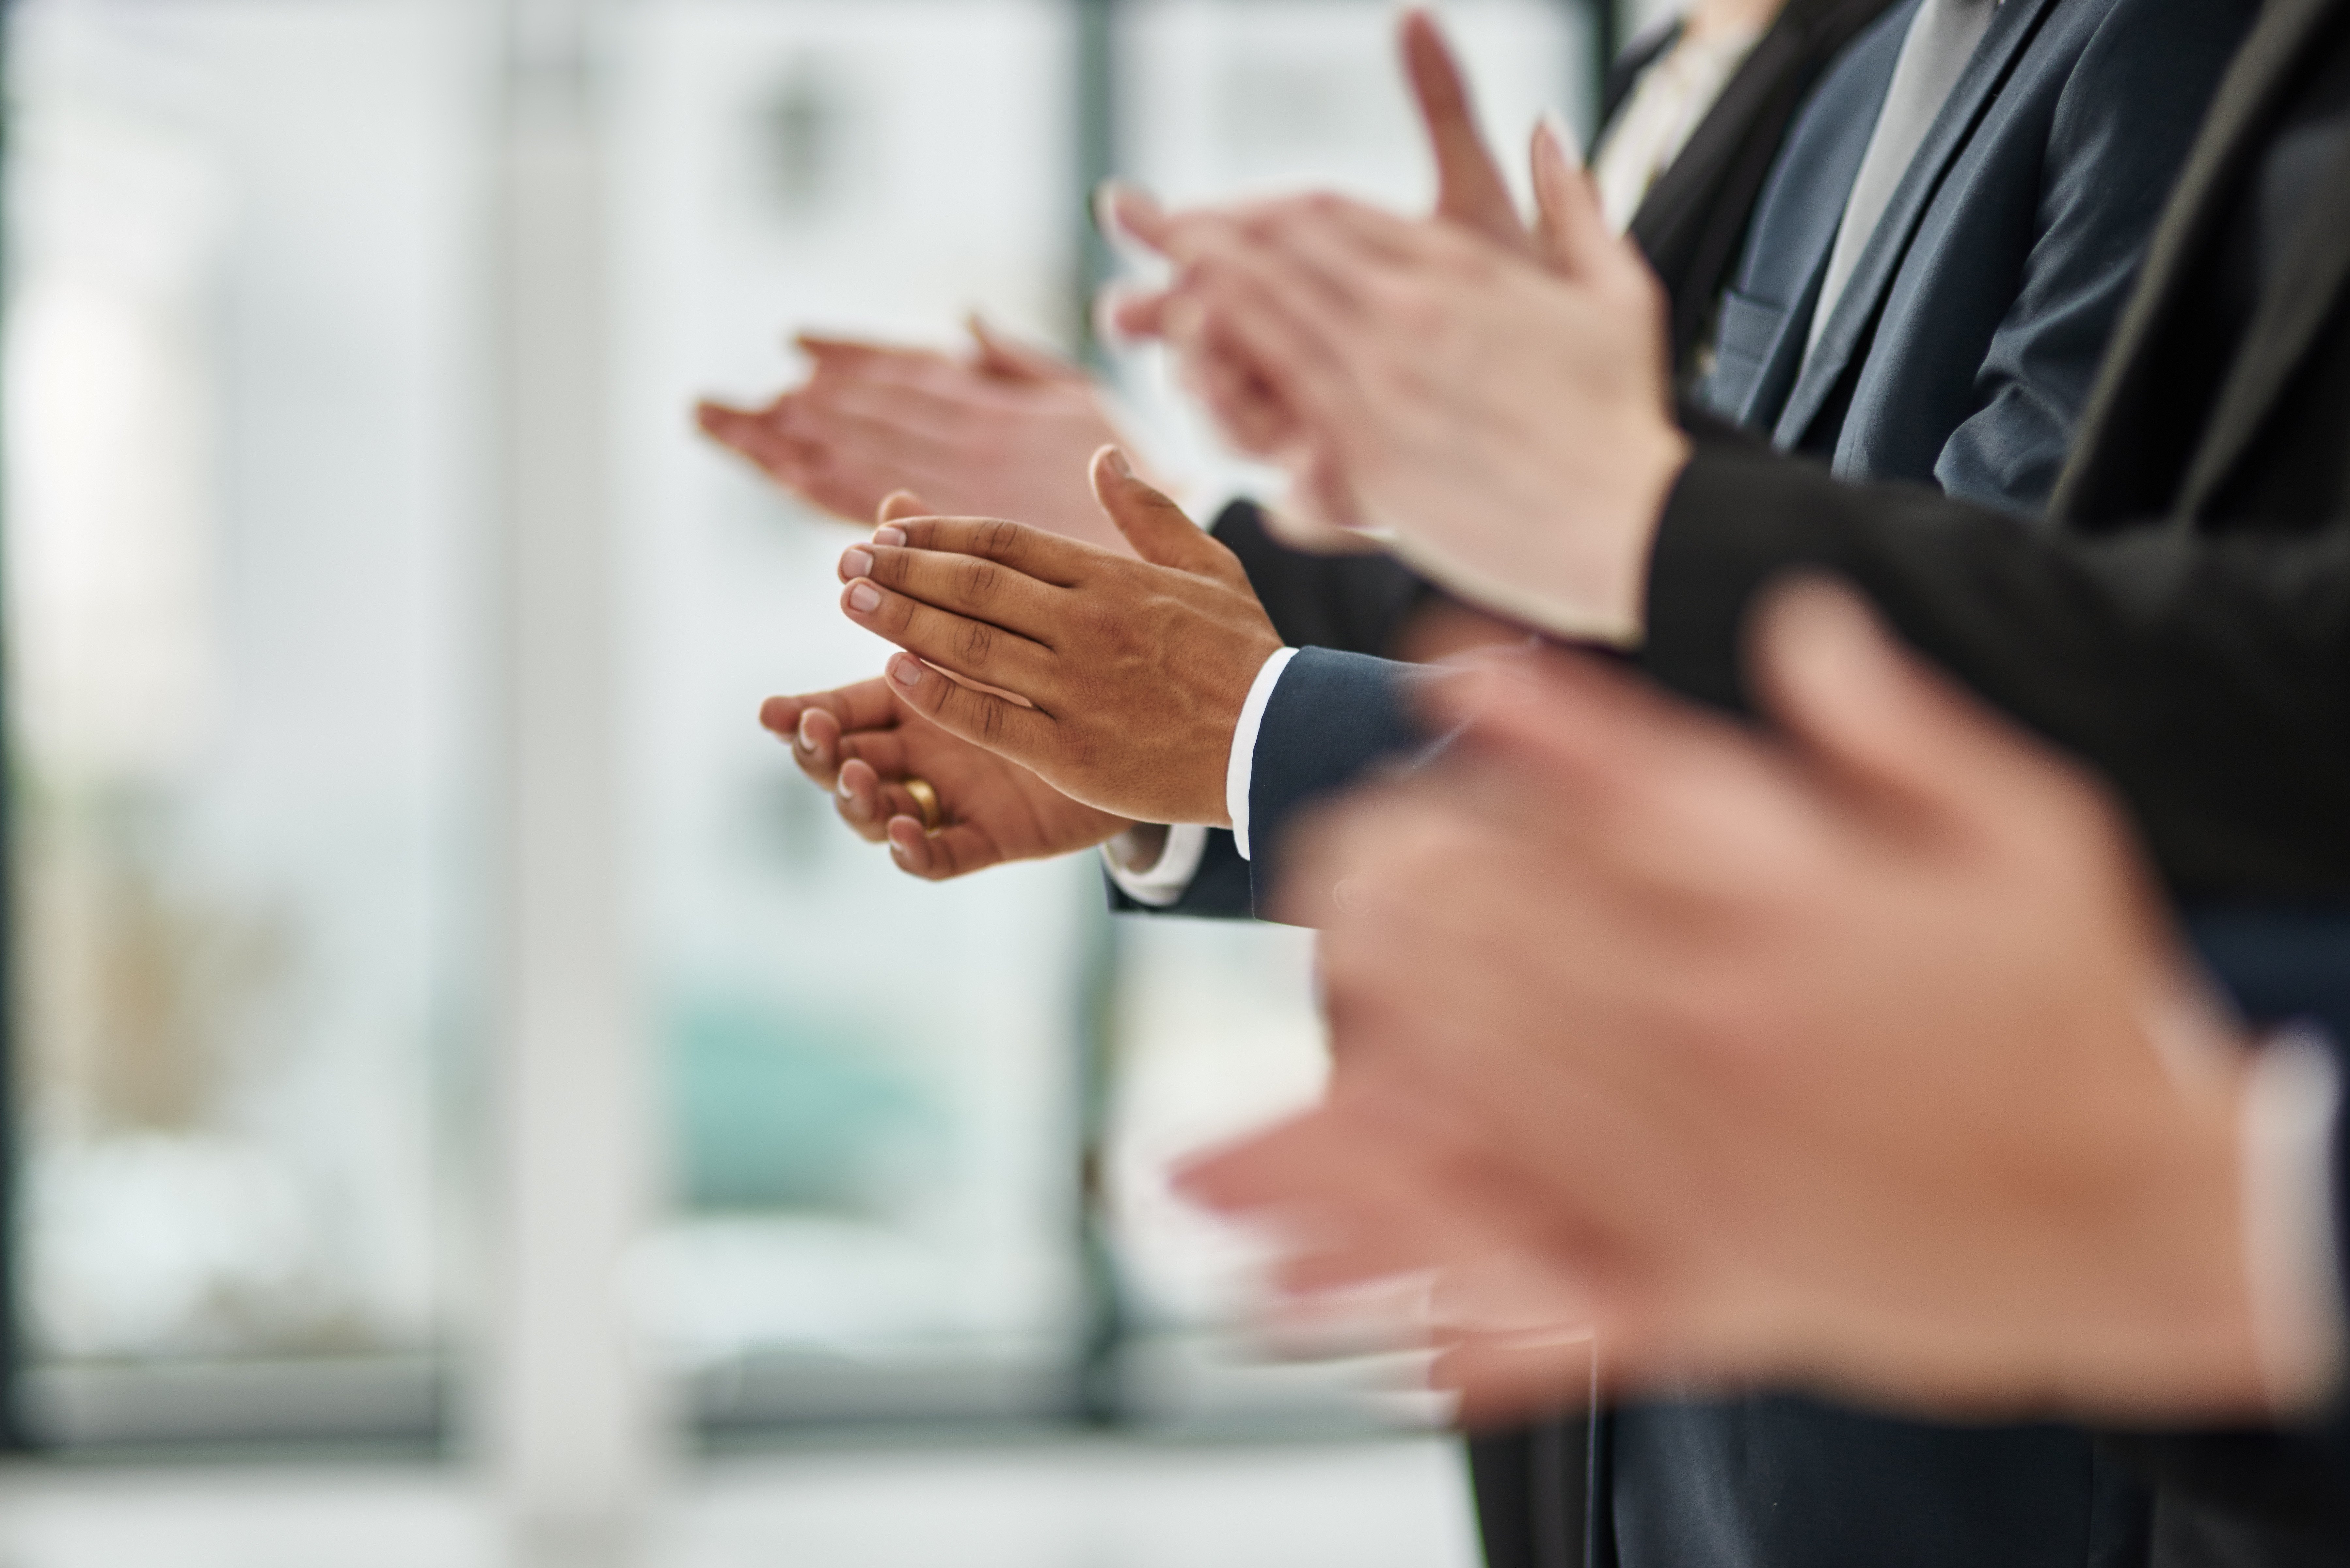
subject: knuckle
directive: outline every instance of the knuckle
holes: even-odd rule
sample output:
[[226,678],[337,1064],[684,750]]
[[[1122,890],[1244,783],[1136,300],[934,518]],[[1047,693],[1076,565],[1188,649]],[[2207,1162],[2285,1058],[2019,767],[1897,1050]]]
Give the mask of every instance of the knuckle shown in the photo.
[[973,557],[966,560],[960,568],[962,595],[967,601],[976,604],[993,602],[1003,586],[1004,570],[993,561]]
[[995,629],[985,623],[967,620],[960,623],[955,637],[956,652],[959,658],[975,668],[984,666],[991,658],[996,639]]
[[1003,520],[995,520],[983,524],[976,538],[977,554],[992,560],[1008,560],[1018,548],[1021,529],[1017,524]]

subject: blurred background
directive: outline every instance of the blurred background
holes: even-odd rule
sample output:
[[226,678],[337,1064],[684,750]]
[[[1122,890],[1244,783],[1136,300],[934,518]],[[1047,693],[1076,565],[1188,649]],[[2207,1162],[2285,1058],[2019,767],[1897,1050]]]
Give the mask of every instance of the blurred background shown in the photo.
[[[1085,216],[1091,184],[1116,171],[1180,201],[1319,183],[1417,206],[1431,185],[1392,60],[1390,6],[1357,0],[17,0],[7,5],[1,540],[8,775],[7,1437],[30,1459],[0,1471],[0,1554],[10,1563],[491,1563],[515,1550],[683,1561],[1466,1563],[1474,1552],[1456,1459],[1376,1361],[1274,1362],[1239,1330],[1241,1260],[1166,1191],[1171,1157],[1312,1095],[1321,1072],[1305,939],[1285,929],[1108,919],[1090,861],[1014,867],[947,888],[915,884],[845,831],[753,719],[759,698],[873,674],[883,650],[836,613],[833,561],[847,537],[692,433],[696,395],[762,399],[797,373],[788,334],[805,327],[949,343],[969,311],[1100,366],[1156,462],[1209,497],[1247,482],[1186,418],[1149,355],[1096,356],[1086,301],[1113,264]],[[1512,156],[1543,108],[1586,131],[1600,64],[1638,20],[1580,0],[1456,0],[1443,9]]]

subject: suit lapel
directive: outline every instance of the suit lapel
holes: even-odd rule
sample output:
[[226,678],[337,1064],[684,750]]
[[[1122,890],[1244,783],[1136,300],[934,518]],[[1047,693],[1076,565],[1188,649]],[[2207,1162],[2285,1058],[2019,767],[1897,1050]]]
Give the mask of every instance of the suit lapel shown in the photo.
[[1789,397],[1773,436],[1783,448],[1797,444],[1829,399],[1867,332],[1907,252],[1908,243],[1950,164],[1959,157],[2055,0],[2002,0],[1998,13],[1912,158]]
[[2305,356],[2350,275],[2350,211],[2342,201],[2350,163],[2337,162],[2320,185],[2296,226],[2272,286],[2267,287],[2230,368],[2176,507],[2184,517],[2197,515],[2248,449],[2274,401]]
[[[2180,303],[2199,282],[2198,269],[2212,230],[2238,200],[2243,166],[2265,133],[2270,112],[2316,34],[2334,17],[2345,0],[2269,0],[2223,81],[2152,240],[2141,277],[2118,324],[2085,411],[2072,457],[2051,501],[2052,516],[2076,520],[2099,510],[2097,491],[2137,459],[2128,433],[2147,399],[2160,396],[2162,336]],[[2199,452],[2195,472],[2208,466]]]

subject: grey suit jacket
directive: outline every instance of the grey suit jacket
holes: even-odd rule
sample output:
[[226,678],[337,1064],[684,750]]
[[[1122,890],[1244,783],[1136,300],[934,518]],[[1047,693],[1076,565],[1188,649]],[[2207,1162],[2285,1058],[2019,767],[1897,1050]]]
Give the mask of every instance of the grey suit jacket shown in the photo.
[[1721,311],[1717,365],[1699,392],[1700,402],[1792,449],[1827,456],[1841,477],[1936,482],[1951,493],[2030,514],[2043,509],[2069,450],[2101,357],[2207,103],[2257,9],[2249,0],[2005,0],[1907,171],[1805,364],[1811,313],[1843,206],[1892,70],[1910,7],[1891,12],[1848,49],[1792,131]]

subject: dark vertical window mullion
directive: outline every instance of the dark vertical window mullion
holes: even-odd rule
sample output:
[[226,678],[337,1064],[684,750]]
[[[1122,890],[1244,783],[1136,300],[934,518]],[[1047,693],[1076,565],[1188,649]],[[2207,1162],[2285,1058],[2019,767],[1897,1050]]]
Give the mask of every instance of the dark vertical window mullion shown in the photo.
[[[1118,1063],[1117,1014],[1122,952],[1119,933],[1097,890],[1088,887],[1082,895],[1093,904],[1084,921],[1078,985],[1074,1094],[1079,1322],[1074,1357],[1072,1414],[1089,1426],[1114,1426],[1128,1417],[1120,1373],[1132,1328],[1107,1204],[1107,1147]],[[1072,310],[1075,340],[1084,361],[1097,373],[1107,370],[1106,352],[1095,335],[1092,302],[1118,263],[1093,219],[1092,193],[1117,168],[1118,0],[1072,0],[1074,149],[1069,211],[1075,232]]]

